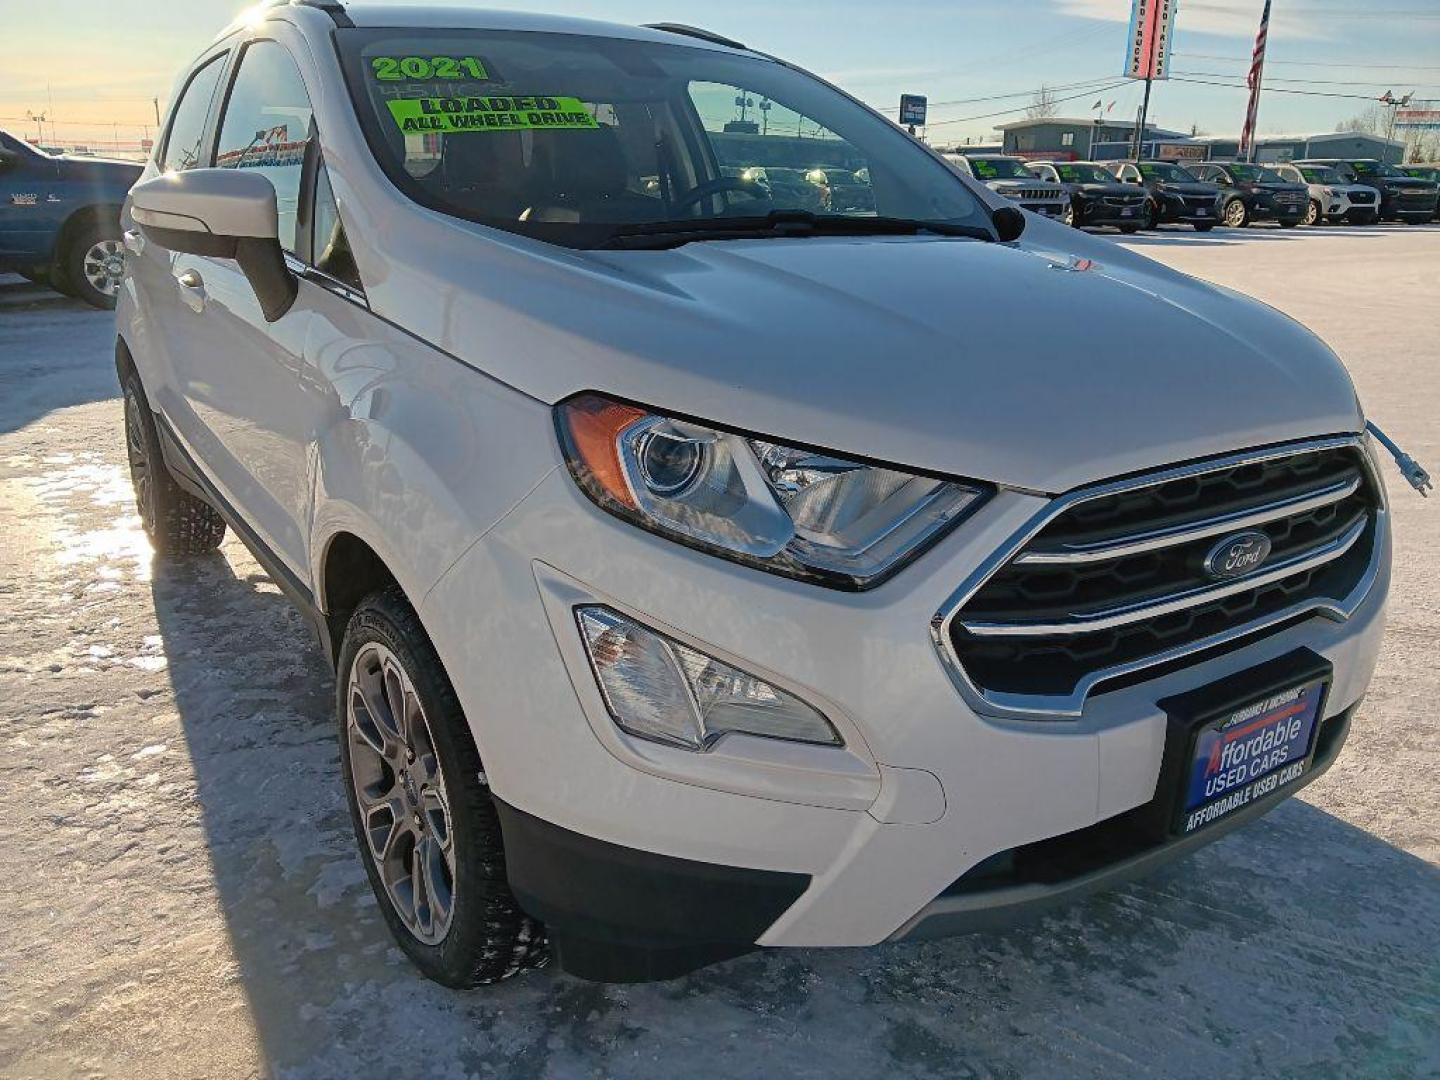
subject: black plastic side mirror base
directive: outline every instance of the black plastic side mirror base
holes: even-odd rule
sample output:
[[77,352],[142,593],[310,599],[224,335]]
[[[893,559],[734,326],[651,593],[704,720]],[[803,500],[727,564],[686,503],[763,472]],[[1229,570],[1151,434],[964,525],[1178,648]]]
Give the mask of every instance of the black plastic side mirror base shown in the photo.
[[1023,212],[1017,208],[1009,206],[1003,206],[992,211],[992,221],[996,230],[998,238],[1001,242],[1011,242],[1016,240],[1024,233],[1026,226],[1026,222]]
[[283,250],[276,239],[224,236],[141,224],[141,229],[148,239],[168,250],[211,257],[236,259],[252,288],[267,322],[276,322],[288,312],[298,295],[298,280],[285,263]]

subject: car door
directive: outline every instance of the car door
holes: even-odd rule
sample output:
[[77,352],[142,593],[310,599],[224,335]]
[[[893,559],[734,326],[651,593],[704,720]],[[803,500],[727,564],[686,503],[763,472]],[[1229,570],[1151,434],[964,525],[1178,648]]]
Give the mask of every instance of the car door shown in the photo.
[[62,222],[65,203],[60,187],[60,163],[6,133],[0,132],[0,148],[6,151],[5,160],[0,162],[0,256],[16,262],[47,260]]
[[[177,253],[171,269],[182,307],[169,338],[177,387],[187,409],[189,449],[210,482],[259,541],[295,574],[305,578],[305,521],[309,504],[306,448],[311,425],[298,386],[312,314],[307,291],[276,323],[267,322],[252,288],[235,260]],[[246,43],[235,64],[217,121],[212,160],[214,167],[251,170],[271,181],[277,192],[280,243],[290,261],[299,251],[299,207],[307,158],[316,146],[311,100],[295,60],[279,41],[262,38]]]
[[[174,361],[174,339],[194,317],[184,305],[174,272],[175,253],[147,239],[127,213],[121,216],[130,286],[136,295],[135,316],[129,333],[138,346],[135,357],[151,408],[159,413],[172,432],[186,445],[195,444],[198,426],[181,390]],[[178,81],[166,129],[152,165],[148,166],[143,178],[195,168],[208,160],[208,146],[215,102],[230,55],[226,48],[197,62],[189,75]]]

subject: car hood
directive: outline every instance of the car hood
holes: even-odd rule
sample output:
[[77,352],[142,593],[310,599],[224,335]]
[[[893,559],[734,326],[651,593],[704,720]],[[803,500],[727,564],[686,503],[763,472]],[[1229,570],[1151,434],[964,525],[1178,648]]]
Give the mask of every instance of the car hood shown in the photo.
[[1143,195],[1143,192],[1134,185],[1123,184],[1118,183],[1079,183],[1071,185],[1073,189],[1087,195],[1102,196]]
[[1153,186],[1162,191],[1180,195],[1198,195],[1219,196],[1223,190],[1217,185],[1204,182],[1162,182],[1154,182]]
[[[1024,246],[939,237],[765,239],[694,243],[669,251],[569,251],[454,221],[454,229],[480,230],[493,242],[446,243],[409,223],[391,253],[414,243],[407,267],[394,258],[369,295],[376,312],[525,393],[550,403],[589,389],[732,427],[904,465],[1047,492],[1162,464],[1318,434],[1358,431],[1362,423],[1349,377],[1331,351],[1298,324],[1270,309],[1058,224],[1032,219]],[[456,257],[437,261],[437,243]]]
[[1410,177],[1401,178],[1397,177],[1374,178],[1380,180],[1394,190],[1409,190],[1432,191],[1436,190],[1438,184],[1434,181]]

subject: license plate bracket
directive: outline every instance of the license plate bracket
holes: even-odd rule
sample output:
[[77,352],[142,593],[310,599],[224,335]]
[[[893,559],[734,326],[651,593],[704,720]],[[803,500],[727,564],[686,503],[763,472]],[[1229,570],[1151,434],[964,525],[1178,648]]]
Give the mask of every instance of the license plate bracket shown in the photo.
[[1158,703],[1167,715],[1167,738],[1151,821],[1154,832],[1165,837],[1193,835],[1247,807],[1276,800],[1311,770],[1334,672],[1330,662],[1309,649],[1301,649],[1267,663]]

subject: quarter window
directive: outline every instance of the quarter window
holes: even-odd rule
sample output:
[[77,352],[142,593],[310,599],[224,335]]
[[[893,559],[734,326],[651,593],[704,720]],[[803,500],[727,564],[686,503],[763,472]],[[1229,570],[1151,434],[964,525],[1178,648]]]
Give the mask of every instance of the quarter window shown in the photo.
[[322,164],[317,175],[313,211],[312,261],[315,268],[357,291],[364,290],[339,214],[328,172]]
[[182,171],[200,166],[202,145],[210,109],[224,66],[224,55],[211,60],[196,72],[185,87],[173,112],[169,131],[160,165],[163,171]]
[[297,219],[304,159],[312,132],[313,110],[300,73],[286,50],[276,42],[261,40],[247,46],[227,101],[216,151],[216,167],[254,170],[269,179],[276,189],[281,247],[292,253],[296,251]]

